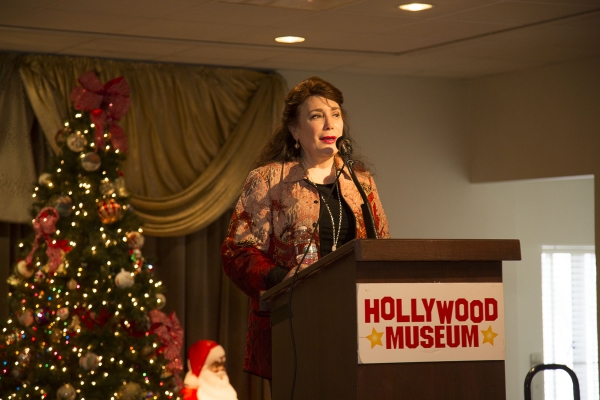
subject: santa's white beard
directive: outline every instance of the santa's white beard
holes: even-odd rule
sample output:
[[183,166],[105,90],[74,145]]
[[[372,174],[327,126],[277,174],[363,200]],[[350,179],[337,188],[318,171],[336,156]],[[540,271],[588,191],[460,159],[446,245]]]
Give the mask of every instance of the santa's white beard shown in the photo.
[[237,394],[233,387],[230,385],[228,377],[225,371],[214,372],[207,369],[203,369],[198,378],[199,387],[197,393],[198,400],[237,400]]

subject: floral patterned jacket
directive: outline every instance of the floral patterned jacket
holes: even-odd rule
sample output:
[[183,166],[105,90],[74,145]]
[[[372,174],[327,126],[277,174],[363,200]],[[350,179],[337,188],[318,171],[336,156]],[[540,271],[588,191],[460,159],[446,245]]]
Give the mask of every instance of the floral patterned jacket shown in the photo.
[[[269,317],[259,312],[259,298],[261,291],[266,290],[266,281],[268,272],[277,265],[290,269],[295,267],[294,233],[301,226],[308,227],[311,234],[316,225],[320,208],[319,194],[314,186],[305,181],[306,175],[300,162],[271,163],[251,171],[246,181],[232,216],[227,235],[221,250],[224,271],[240,289],[250,297],[250,305],[244,371],[266,378],[271,380],[271,333]],[[375,184],[370,174],[355,171],[358,179],[367,194],[374,218],[377,232],[380,238],[389,238],[388,222],[382,207]],[[361,209],[362,199],[345,168],[340,178],[340,189],[344,199],[354,213],[356,224],[356,238],[367,238]],[[336,164],[340,169],[343,164],[340,158],[336,156]],[[320,243],[317,231],[315,242]]]

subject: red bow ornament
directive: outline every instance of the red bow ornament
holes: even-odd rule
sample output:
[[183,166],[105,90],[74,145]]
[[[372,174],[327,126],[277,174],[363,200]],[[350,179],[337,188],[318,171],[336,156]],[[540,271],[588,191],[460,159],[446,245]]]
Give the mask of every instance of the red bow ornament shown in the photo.
[[103,85],[99,79],[93,71],[88,71],[79,77],[78,82],[82,85],[76,87],[72,90],[70,98],[77,110],[86,111],[90,112],[91,121],[96,125],[95,140],[96,150],[104,146],[104,140],[105,126],[108,126],[108,131],[111,136],[111,142],[114,148],[126,152],[127,150],[127,141],[124,133],[120,126],[116,123],[127,113],[131,101],[129,97],[130,93],[130,88],[124,77],[119,77],[112,80]]
[[183,330],[175,313],[173,312],[168,316],[162,312],[157,310],[151,310],[149,314],[151,325],[150,333],[156,334],[163,345],[162,350],[164,357],[168,360],[167,369],[174,375],[177,386],[181,386],[181,379],[179,375],[183,370],[183,364],[180,357],[181,350],[183,342]]

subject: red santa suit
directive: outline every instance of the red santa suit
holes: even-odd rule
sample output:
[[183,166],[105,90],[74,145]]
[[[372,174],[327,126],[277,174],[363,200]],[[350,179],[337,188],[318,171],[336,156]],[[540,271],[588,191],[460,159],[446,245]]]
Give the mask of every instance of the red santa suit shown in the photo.
[[180,393],[185,400],[237,400],[237,393],[229,382],[229,379],[224,367],[225,357],[225,352],[222,346],[213,341],[207,340],[200,340],[192,345],[189,350],[188,359],[188,371],[184,380],[184,387]]

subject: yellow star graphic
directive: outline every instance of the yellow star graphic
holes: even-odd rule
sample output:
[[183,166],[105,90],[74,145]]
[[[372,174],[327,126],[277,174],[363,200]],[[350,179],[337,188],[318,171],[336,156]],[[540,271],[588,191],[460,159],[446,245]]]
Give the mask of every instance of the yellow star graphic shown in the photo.
[[372,327],[372,332],[369,336],[365,337],[371,342],[371,348],[373,348],[377,345],[383,346],[381,339],[383,332],[377,332],[374,327],[373,329]]
[[491,324],[486,331],[482,330],[481,330],[484,339],[483,340],[482,344],[486,343],[490,343],[493,347],[494,343],[494,338],[499,335],[492,331]]

